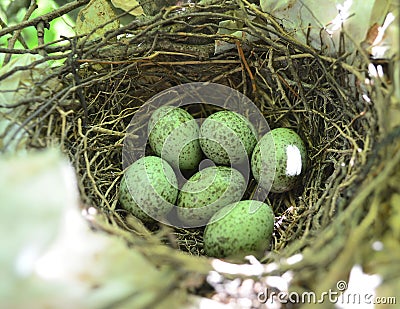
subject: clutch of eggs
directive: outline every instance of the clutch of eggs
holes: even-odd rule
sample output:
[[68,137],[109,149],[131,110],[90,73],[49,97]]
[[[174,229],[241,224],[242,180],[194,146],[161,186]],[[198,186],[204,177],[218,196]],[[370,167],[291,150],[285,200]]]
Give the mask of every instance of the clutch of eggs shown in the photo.
[[[260,201],[250,200],[240,201],[247,188],[247,181],[241,172],[232,167],[249,159],[252,173],[259,186],[272,192],[281,193],[294,188],[306,167],[307,156],[305,144],[295,131],[285,128],[278,128],[270,131],[258,140],[258,134],[248,119],[234,111],[221,111],[208,116],[200,127],[197,121],[186,111],[180,108],[171,106],[162,106],[153,113],[148,124],[149,143],[155,155],[142,158],[135,162],[126,170],[120,186],[120,202],[123,207],[145,223],[153,222],[158,218],[165,218],[172,209],[176,206],[176,215],[184,227],[195,227],[207,225],[204,234],[204,243],[205,253],[210,256],[221,257],[258,252],[268,247],[272,237],[274,218],[272,207]],[[179,190],[175,171],[192,171],[192,175]],[[216,165],[207,167],[195,172],[204,157],[210,158]]]

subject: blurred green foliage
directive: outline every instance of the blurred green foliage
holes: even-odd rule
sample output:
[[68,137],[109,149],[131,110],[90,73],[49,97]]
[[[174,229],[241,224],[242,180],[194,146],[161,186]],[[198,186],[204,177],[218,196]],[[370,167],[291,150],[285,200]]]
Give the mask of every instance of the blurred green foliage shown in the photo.
[[[27,5],[29,8],[30,1],[19,1],[4,0],[0,2],[0,19],[9,26],[17,24],[23,20],[27,10]],[[74,36],[74,32],[75,20],[66,15],[50,22],[50,28],[45,30],[45,35],[44,39],[46,43],[52,42],[60,38],[60,36]],[[37,0],[38,8],[33,13],[30,18],[30,20],[59,8],[59,6],[54,0]],[[26,43],[30,49],[35,48],[38,44],[37,33],[35,28],[31,26],[24,29],[21,34]],[[8,34],[0,37],[0,47],[7,48],[8,42],[12,35]],[[17,40],[14,47],[17,49],[25,47]],[[4,54],[0,53],[0,67],[3,63]],[[13,54],[13,58],[19,56]],[[14,4],[18,2],[18,5]]]

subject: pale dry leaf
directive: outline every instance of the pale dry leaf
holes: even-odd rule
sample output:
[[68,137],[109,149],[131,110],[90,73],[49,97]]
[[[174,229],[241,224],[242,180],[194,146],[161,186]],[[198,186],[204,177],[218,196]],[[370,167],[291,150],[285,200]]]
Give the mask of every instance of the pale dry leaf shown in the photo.
[[156,307],[152,304],[166,304],[162,308],[174,308],[186,298],[185,290],[175,288],[174,283],[177,279],[175,273],[169,268],[158,269],[140,253],[133,248],[129,248],[122,239],[91,229],[88,221],[101,216],[93,207],[83,213],[79,207],[79,197],[77,181],[72,166],[59,151],[52,149],[40,152],[30,153],[24,156],[0,157],[0,190],[2,213],[0,220],[0,266],[3,271],[0,283],[0,308],[29,309],[53,308],[65,309],[74,308],[137,308]]
[[144,14],[143,8],[140,6],[138,1],[134,0],[111,0],[112,3],[115,7],[123,10],[134,16],[139,16]]
[[[231,20],[224,20],[219,23],[218,34],[224,34],[241,39],[243,41],[253,42],[257,40],[257,37],[254,36],[243,30],[245,30],[242,25],[235,21]],[[219,54],[231,49],[236,48],[236,43],[223,40],[215,40],[215,48],[214,53]],[[233,14],[234,16],[234,11]]]
[[[340,34],[343,29],[348,33],[357,44],[361,43],[365,38],[370,26],[370,19],[373,12],[374,0],[339,0],[341,1],[330,0],[322,2],[318,0],[260,0],[261,9],[277,18],[283,25],[286,31],[290,33],[302,43],[307,43],[316,49],[325,51],[328,54],[334,54],[339,50],[340,40]],[[351,51],[355,49],[352,40],[348,39],[345,42],[345,51]]]
[[[0,69],[0,76],[12,72],[14,73],[1,80],[0,85],[0,104],[4,106],[11,106],[32,95],[32,89],[35,89],[35,84],[50,73],[48,62],[44,62],[34,66],[28,70],[17,70],[20,67],[32,66],[34,62],[43,60],[43,57],[39,55],[24,54],[13,57],[12,60]],[[22,116],[29,105],[22,105],[12,108],[0,107],[0,137],[0,148],[8,152],[12,152],[24,149],[27,141],[27,132],[17,124],[21,121],[20,117]],[[60,88],[60,83],[56,77],[48,81],[49,88],[54,89]]]
[[[18,67],[24,67],[32,64],[32,63],[43,59],[43,57],[39,55],[24,54],[14,58],[6,65],[0,68],[0,76],[9,72],[15,71],[16,72],[1,81],[0,86],[0,102],[5,105],[12,105],[18,102],[19,99],[25,98],[27,93],[33,88],[35,83],[48,71],[49,65],[45,62],[38,65],[28,71],[22,70],[17,70]],[[0,111],[6,110],[0,108]]]

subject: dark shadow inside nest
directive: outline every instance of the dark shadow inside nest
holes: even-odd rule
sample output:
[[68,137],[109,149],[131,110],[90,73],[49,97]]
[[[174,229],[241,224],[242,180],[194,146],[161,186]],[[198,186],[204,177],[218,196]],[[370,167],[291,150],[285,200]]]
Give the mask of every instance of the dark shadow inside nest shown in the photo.
[[[286,127],[294,129],[304,140],[308,149],[308,169],[296,189],[283,194],[269,194],[269,200],[275,210],[276,222],[271,252],[287,250],[290,255],[308,245],[310,235],[314,235],[331,221],[344,204],[343,192],[349,188],[339,183],[356,175],[369,148],[367,141],[371,141],[375,131],[370,119],[360,116],[372,110],[361,100],[350,74],[338,65],[295,50],[277,51],[258,51],[254,48],[245,52],[246,58],[252,68],[253,76],[248,75],[237,54],[230,51],[224,61],[213,62],[213,58],[203,61],[193,61],[184,56],[161,56],[155,60],[142,63],[111,66],[104,66],[102,70],[111,70],[112,77],[102,78],[84,89],[87,103],[87,131],[84,142],[76,131],[68,136],[66,144],[70,153],[75,159],[76,168],[80,176],[80,191],[85,203],[96,206],[109,216],[126,217],[126,212],[120,208],[118,200],[118,188],[122,170],[122,150],[126,129],[138,109],[150,98],[160,92],[176,85],[199,81],[219,83],[235,89],[249,97],[261,111],[271,128]],[[202,255],[202,228],[196,229],[174,229],[171,237],[165,237],[165,243],[195,255]],[[189,106],[188,110],[194,115],[204,117],[216,111],[213,107],[204,106],[200,109]],[[252,179],[244,197],[251,197],[255,186]],[[75,120],[84,118],[84,110],[75,110]],[[152,231],[158,231],[160,226],[147,226]],[[296,246],[289,245],[296,240]]]

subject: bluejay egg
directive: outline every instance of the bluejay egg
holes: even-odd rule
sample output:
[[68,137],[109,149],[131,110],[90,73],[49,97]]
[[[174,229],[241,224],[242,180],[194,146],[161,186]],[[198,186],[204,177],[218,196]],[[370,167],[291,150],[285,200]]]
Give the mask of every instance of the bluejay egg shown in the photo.
[[252,156],[251,163],[251,167],[254,177],[261,187],[272,192],[279,193],[287,191],[294,187],[306,168],[307,154],[306,148],[304,143],[298,134],[293,130],[286,128],[278,128],[272,130],[263,136],[255,147]]
[[152,222],[156,219],[163,220],[173,207],[176,201],[178,193],[178,184],[176,176],[171,166],[164,160],[155,156],[147,156],[136,161],[128,167],[123,176],[120,184],[119,199],[122,207],[144,222]]
[[206,156],[217,164],[225,165],[240,164],[248,160],[257,142],[257,133],[253,126],[247,118],[233,111],[219,111],[207,117],[200,128],[200,146]]
[[246,255],[265,250],[268,248],[271,241],[274,225],[274,214],[272,208],[268,205],[262,202],[253,200],[244,200],[226,206],[213,215],[210,220],[212,223],[207,226],[204,232],[203,240],[205,253],[209,256],[220,258],[230,256]]
[[163,106],[154,111],[149,121],[148,129],[149,131],[149,144],[156,155],[162,157],[174,167],[184,170],[196,169],[202,158],[202,152],[199,143],[199,126],[194,118],[186,111],[180,108],[169,106]]
[[178,195],[177,206],[177,210],[178,216],[182,222],[192,227],[204,225],[216,211],[227,205],[240,200],[245,192],[247,184],[243,175],[237,170],[233,168],[224,166],[210,166],[194,174],[182,187]]

